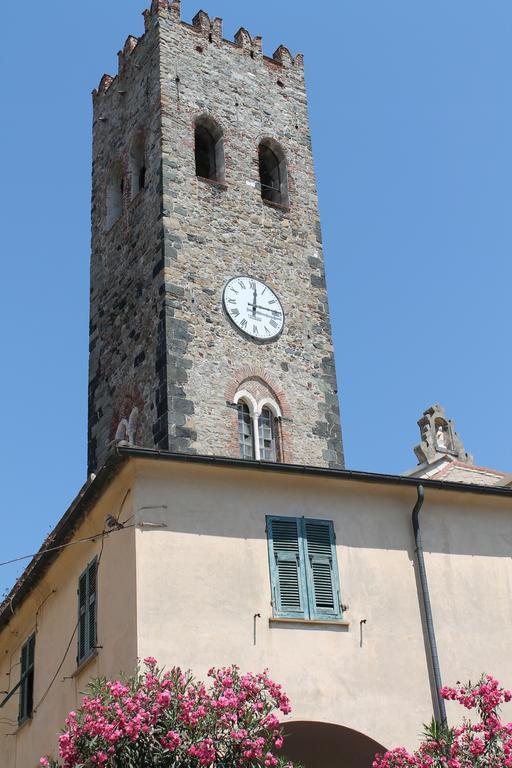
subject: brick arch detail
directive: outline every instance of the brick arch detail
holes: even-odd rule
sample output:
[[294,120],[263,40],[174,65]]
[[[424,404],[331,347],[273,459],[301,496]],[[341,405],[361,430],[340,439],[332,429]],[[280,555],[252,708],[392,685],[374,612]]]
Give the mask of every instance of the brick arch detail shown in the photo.
[[228,402],[233,402],[237,391],[242,388],[244,383],[252,379],[258,379],[270,390],[280,407],[284,418],[291,419],[292,415],[288,404],[287,395],[267,370],[261,367],[243,367],[236,372],[226,390],[225,397]]

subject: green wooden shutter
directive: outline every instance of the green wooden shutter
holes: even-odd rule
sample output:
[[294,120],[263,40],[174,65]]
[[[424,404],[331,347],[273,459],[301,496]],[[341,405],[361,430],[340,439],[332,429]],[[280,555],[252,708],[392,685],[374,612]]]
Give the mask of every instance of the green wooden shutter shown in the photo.
[[79,663],[92,653],[95,648],[97,643],[96,639],[97,631],[96,625],[97,605],[97,559],[95,559],[88,566],[79,579],[78,590],[78,648],[77,661]]
[[33,710],[34,671],[35,653],[35,633],[29,639],[27,643],[27,655],[28,667],[26,681],[27,682],[26,689],[26,696],[25,700],[26,704],[26,716],[28,717],[32,716]]
[[333,525],[330,521],[302,519],[302,533],[305,552],[309,611],[311,619],[341,619],[341,603]]
[[275,617],[298,618],[305,617],[307,613],[307,602],[304,575],[304,566],[301,548],[299,530],[299,522],[296,518],[271,517],[267,519],[267,527],[273,610]]
[[22,646],[21,653],[21,660],[20,658],[21,668],[20,676],[21,682],[20,688],[19,711],[18,719],[21,723],[26,717],[26,677],[28,666],[28,644],[26,643]]
[[34,663],[35,649],[35,636],[33,633],[22,647],[21,651],[20,666],[21,664],[20,677],[19,722],[21,722],[32,716],[33,710]]
[[88,652],[92,652],[96,646],[96,589],[97,561],[95,560],[89,565],[88,572],[88,618]]
[[87,653],[87,570],[79,577],[78,594],[78,652],[77,661],[79,662],[83,660]]

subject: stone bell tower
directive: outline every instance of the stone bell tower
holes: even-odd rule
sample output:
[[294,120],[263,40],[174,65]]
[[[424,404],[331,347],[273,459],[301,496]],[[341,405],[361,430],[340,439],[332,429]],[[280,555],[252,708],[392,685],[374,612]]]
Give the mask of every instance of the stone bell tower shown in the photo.
[[89,472],[101,467],[115,442],[162,450],[342,468],[343,458],[336,377],[324,272],[321,235],[302,60],[281,46],[271,59],[262,53],[262,41],[241,28],[232,42],[223,38],[221,20],[200,11],[189,25],[181,20],[180,1],[155,0],[144,14],[145,32],[141,38],[129,37],[119,55],[118,75],[104,76],[94,94],[89,404]]

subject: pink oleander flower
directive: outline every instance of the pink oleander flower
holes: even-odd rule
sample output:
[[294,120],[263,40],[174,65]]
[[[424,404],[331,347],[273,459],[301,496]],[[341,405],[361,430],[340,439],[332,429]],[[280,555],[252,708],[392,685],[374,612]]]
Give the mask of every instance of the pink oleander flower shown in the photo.
[[452,728],[438,726],[434,723],[426,729],[426,738],[417,751],[411,754],[403,748],[398,748],[376,756],[372,768],[512,768],[512,723],[503,723],[500,718],[499,711],[502,704],[512,701],[512,692],[501,687],[498,681],[490,675],[484,675],[476,684],[460,685],[456,687],[443,687],[440,692],[445,700],[455,702],[468,710],[476,710],[481,720],[475,724],[465,718],[462,724]]
[[[294,768],[276,753],[283,745],[279,712],[290,712],[289,702],[280,685],[270,679],[267,672],[241,675],[237,666],[209,670],[209,685],[194,679],[190,672],[183,673],[179,668],[165,671],[158,668],[156,659],[148,656],[138,674],[126,680],[99,680],[92,683],[80,709],[69,713],[64,730],[59,739],[59,752],[62,768],[105,768],[126,764],[139,768],[152,764],[167,768],[179,765],[183,768],[208,768],[217,763],[229,768]],[[60,768],[57,764],[41,757],[41,768]]]

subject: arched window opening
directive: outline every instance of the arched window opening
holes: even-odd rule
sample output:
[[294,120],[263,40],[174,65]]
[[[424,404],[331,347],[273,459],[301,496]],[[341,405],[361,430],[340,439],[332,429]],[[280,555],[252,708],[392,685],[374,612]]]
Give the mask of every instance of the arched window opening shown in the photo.
[[276,426],[276,419],[274,413],[268,408],[264,407],[261,412],[258,422],[259,434],[259,447],[260,459],[266,461],[277,462],[279,458],[278,442]]
[[239,435],[240,455],[242,459],[255,459],[253,421],[249,406],[243,401],[238,402],[238,417]]
[[107,201],[107,213],[106,217],[107,229],[110,229],[113,225],[121,216],[123,208],[123,202],[124,182],[121,167],[116,166],[111,170],[107,184],[106,203]]
[[144,141],[142,136],[138,136],[133,143],[130,154],[130,169],[131,191],[131,199],[133,200],[139,192],[145,188],[146,184],[146,171],[145,150]]
[[276,142],[269,140],[264,140],[259,147],[259,167],[261,194],[263,200],[283,206],[288,208],[289,202],[288,189],[287,166],[285,157],[281,148]]
[[222,183],[224,182],[225,168],[223,141],[222,129],[213,121],[205,118],[198,121],[195,127],[195,153],[196,175],[199,177]]

